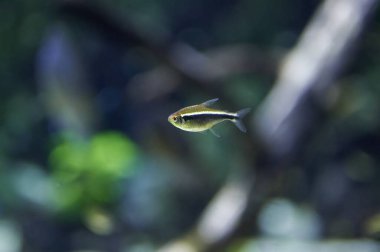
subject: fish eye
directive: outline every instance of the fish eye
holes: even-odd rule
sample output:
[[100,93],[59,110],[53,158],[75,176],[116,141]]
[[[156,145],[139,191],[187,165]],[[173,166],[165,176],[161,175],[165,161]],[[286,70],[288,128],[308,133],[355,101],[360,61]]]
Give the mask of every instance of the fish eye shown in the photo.
[[175,123],[177,120],[177,118],[178,117],[174,116],[172,118]]

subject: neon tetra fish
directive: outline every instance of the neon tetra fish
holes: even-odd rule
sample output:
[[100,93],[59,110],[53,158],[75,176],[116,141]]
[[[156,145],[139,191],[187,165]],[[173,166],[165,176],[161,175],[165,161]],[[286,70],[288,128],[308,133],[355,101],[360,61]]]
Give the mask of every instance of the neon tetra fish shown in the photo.
[[214,135],[218,136],[212,129],[213,126],[221,122],[228,120],[234,123],[242,132],[246,132],[246,129],[241,120],[250,110],[249,108],[243,109],[235,113],[209,108],[209,106],[218,101],[218,98],[213,99],[197,105],[186,107],[172,114],[168,117],[168,121],[176,127],[180,129],[185,131],[196,132],[201,132],[206,130],[210,130]]

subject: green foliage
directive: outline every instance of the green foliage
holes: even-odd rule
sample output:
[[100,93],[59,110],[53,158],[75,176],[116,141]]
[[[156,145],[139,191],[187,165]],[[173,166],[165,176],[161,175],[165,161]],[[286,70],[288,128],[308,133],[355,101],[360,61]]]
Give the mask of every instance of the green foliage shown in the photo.
[[132,174],[137,154],[136,146],[126,137],[121,134],[114,132],[103,132],[94,136],[89,140],[74,139],[66,137],[53,149],[50,155],[50,163],[53,170],[53,179],[56,184],[56,203],[59,211],[63,212],[80,213],[89,207],[112,203],[117,195],[117,184],[119,180]]

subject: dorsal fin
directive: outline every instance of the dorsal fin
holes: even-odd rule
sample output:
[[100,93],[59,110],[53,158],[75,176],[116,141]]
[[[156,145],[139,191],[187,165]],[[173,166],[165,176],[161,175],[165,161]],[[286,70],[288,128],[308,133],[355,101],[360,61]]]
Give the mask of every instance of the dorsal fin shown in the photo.
[[219,98],[216,98],[212,99],[202,103],[200,104],[206,107],[209,107],[210,106],[219,100]]

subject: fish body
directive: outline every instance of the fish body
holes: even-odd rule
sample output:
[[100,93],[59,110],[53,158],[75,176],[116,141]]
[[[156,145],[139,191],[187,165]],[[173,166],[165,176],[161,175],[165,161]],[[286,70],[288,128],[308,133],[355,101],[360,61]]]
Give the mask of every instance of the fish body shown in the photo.
[[241,131],[246,132],[245,128],[241,121],[242,117],[246,115],[250,110],[249,108],[241,110],[235,113],[215,109],[208,107],[218,100],[218,99],[218,98],[210,100],[200,104],[187,107],[183,108],[176,112],[172,114],[168,117],[168,121],[173,125],[178,128],[185,131],[196,132],[201,132],[207,130],[211,130],[212,134],[218,135],[212,131],[212,127],[217,124],[224,121],[230,121],[234,123]]

